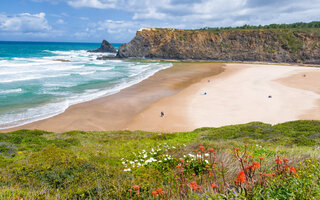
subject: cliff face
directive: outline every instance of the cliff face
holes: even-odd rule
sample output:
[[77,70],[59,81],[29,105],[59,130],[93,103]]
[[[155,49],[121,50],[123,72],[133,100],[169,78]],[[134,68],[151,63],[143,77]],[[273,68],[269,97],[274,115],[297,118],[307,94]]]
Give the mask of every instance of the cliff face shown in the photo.
[[122,58],[128,58],[169,59],[188,59],[211,60],[238,61],[256,61],[279,62],[296,62],[320,64],[320,35],[309,33],[296,33],[289,30],[235,30],[217,33],[206,31],[167,29],[146,29],[138,31],[135,38],[127,44],[122,45],[118,51],[117,57]]

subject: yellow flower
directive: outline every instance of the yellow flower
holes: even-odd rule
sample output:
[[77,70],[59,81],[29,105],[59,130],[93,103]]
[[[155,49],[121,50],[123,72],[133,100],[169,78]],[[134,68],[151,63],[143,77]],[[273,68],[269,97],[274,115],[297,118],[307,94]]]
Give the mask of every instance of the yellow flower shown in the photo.
[[21,154],[22,154],[22,151],[19,151],[16,153]]
[[309,177],[311,178],[312,176],[310,173]]

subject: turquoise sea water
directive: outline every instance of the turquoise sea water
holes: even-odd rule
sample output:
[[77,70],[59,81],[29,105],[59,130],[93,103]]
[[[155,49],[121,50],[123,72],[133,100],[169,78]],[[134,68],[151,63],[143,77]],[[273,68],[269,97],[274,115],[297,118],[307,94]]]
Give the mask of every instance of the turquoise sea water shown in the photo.
[[[86,51],[92,49],[96,49],[101,45],[98,43],[60,43],[38,42],[0,42],[0,129],[12,127],[35,121],[53,116],[63,112],[71,105],[82,102],[91,100],[103,96],[113,94],[123,89],[139,82],[149,77],[159,70],[167,68],[172,65],[168,63],[160,63],[132,62],[116,60],[112,60],[104,61],[95,59],[99,56],[109,54],[107,53],[90,53]],[[59,61],[60,58],[71,62],[65,62]],[[112,44],[117,48],[122,44]]]

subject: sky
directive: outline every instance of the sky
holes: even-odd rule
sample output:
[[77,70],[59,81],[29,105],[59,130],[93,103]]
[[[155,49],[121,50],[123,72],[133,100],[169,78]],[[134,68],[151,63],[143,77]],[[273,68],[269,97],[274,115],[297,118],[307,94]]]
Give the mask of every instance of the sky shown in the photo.
[[140,28],[173,28],[192,29],[206,27],[240,26],[245,24],[254,25],[263,25],[275,23],[286,23],[320,21],[320,0],[197,0],[87,0],[0,0],[0,41],[56,41],[67,42],[100,42],[105,39],[113,43],[120,43],[129,42]]

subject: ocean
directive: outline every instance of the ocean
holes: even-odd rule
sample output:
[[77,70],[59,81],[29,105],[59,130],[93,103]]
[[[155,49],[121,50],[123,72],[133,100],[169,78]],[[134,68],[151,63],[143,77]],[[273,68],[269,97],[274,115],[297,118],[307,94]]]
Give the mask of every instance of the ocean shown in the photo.
[[[0,129],[10,128],[54,116],[63,112],[71,105],[95,99],[104,96],[114,94],[151,76],[158,71],[173,66],[169,63],[149,62],[137,62],[117,60],[97,60],[97,56],[108,55],[108,53],[90,53],[86,50],[98,49],[101,43],[66,43],[44,42],[0,42]],[[117,48],[122,44],[112,44]]]

